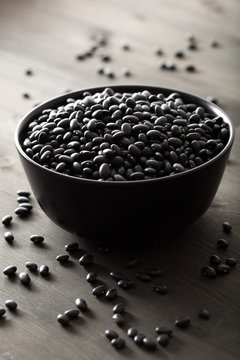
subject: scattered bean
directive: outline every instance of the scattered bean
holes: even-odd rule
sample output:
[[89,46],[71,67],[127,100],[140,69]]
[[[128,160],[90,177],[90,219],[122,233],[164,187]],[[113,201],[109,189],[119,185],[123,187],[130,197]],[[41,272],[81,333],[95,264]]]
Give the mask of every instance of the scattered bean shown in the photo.
[[164,284],[155,284],[153,285],[152,286],[153,290],[158,293],[164,295],[168,293],[168,289],[166,285]]
[[56,260],[60,262],[61,263],[65,263],[69,261],[69,255],[64,254],[56,256]]
[[221,262],[221,258],[217,255],[211,255],[209,261],[210,259],[210,264],[214,266],[219,265]]
[[85,266],[91,265],[93,261],[93,255],[89,253],[87,253],[82,256],[81,257],[79,260],[80,265]]
[[217,274],[216,273],[215,269],[209,266],[205,266],[207,267],[203,267],[201,270],[203,276],[210,278],[215,278]]
[[144,337],[143,342],[144,347],[149,350],[155,350],[156,348],[156,342],[151,339],[147,337]]
[[160,335],[157,338],[157,343],[162,346],[164,347],[168,345],[170,338],[168,334],[164,333]]
[[86,280],[90,283],[92,284],[93,283],[97,280],[97,273],[95,272],[89,272],[86,277]]
[[137,334],[138,332],[136,328],[129,328],[127,332],[127,334],[129,337],[134,339],[134,338]]
[[113,313],[115,314],[119,313],[120,314],[124,314],[125,310],[125,306],[121,303],[116,304],[113,308]]
[[41,265],[39,269],[39,272],[41,276],[45,277],[49,275],[49,267],[46,265]]
[[230,266],[228,267],[233,267],[237,264],[237,260],[234,258],[227,258],[225,261],[226,265]]
[[123,315],[118,313],[115,313],[112,317],[113,321],[119,326],[121,327],[122,326],[126,323],[125,322]]
[[157,334],[161,335],[162,334],[167,334],[168,336],[172,336],[172,330],[164,326],[160,326],[162,327],[156,327],[155,330],[157,333]]
[[217,266],[216,267],[215,269],[217,273],[221,275],[226,274],[230,271],[231,267],[225,264],[221,264]]
[[229,246],[229,242],[227,240],[223,239],[219,239],[218,241],[217,239],[217,247],[221,249],[225,249]]
[[2,224],[6,226],[9,226],[11,224],[12,220],[12,216],[11,215],[7,215],[3,217],[2,220]]
[[88,310],[88,306],[86,300],[82,298],[77,298],[75,301],[76,307],[82,311],[83,312],[87,310]]
[[232,229],[232,225],[228,222],[227,221],[223,223],[222,226],[224,232],[227,233],[231,232]]
[[70,319],[67,315],[63,314],[58,314],[57,319],[57,320],[62,326],[66,326],[70,323]]
[[65,250],[70,253],[73,252],[77,251],[79,248],[79,244],[75,242],[70,243],[65,245]]
[[14,238],[13,234],[10,232],[5,232],[4,234],[4,238],[7,242],[11,244],[13,242]]
[[210,314],[208,310],[204,309],[200,309],[198,316],[201,318],[205,319],[209,319],[210,318]]
[[11,311],[12,311],[16,310],[17,306],[17,303],[13,300],[9,300],[11,299],[5,301],[5,306]]
[[26,262],[25,266],[31,271],[36,272],[38,268],[38,265],[36,263],[30,262]]
[[17,270],[17,267],[13,265],[9,265],[11,266],[7,266],[3,271],[3,273],[7,276],[11,276],[15,274]]
[[175,326],[181,329],[187,328],[190,324],[191,320],[187,315],[186,317],[182,317],[176,320],[175,322]]
[[19,280],[23,283],[21,284],[28,285],[29,285],[30,281],[31,283],[31,279],[30,277],[27,273],[23,272],[22,271],[19,275]]
[[129,288],[133,286],[133,281],[129,279],[124,279],[126,278],[119,280],[118,282],[118,286],[125,289]]
[[105,296],[108,300],[112,300],[116,298],[118,294],[117,290],[116,288],[112,288],[108,290],[107,291],[105,295]]
[[107,289],[105,285],[100,285],[96,287],[92,290],[92,294],[97,297],[105,296],[107,291]]
[[0,308],[0,319],[6,312],[6,310],[2,308]]
[[44,237],[40,235],[31,235],[30,237],[30,241],[31,241],[35,244],[40,244],[44,242]]
[[117,332],[113,330],[108,329],[105,331],[105,335],[111,342],[111,340],[119,337],[118,333]]
[[134,338],[134,343],[135,343],[140,346],[143,345],[143,341],[145,337],[145,335],[143,334],[137,334]]
[[64,315],[68,316],[71,320],[72,319],[77,318],[79,314],[79,310],[77,309],[68,309],[70,310],[66,310],[64,313]]
[[113,338],[111,341],[111,345],[117,349],[121,349],[125,347],[125,340],[121,338],[117,337],[118,338]]

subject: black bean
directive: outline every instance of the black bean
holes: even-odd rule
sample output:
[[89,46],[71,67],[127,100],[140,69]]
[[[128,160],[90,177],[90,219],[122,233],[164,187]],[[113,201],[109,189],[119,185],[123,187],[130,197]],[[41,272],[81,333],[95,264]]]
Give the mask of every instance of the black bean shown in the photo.
[[7,215],[3,217],[2,220],[2,224],[6,226],[9,226],[11,224],[12,220],[12,216],[11,215]]
[[62,326],[66,326],[70,323],[70,319],[67,315],[63,314],[58,314],[57,319],[57,320]]
[[70,310],[66,310],[64,313],[64,315],[68,316],[70,319],[77,318],[79,314],[79,310],[77,309],[68,309]]
[[6,310],[2,308],[0,308],[0,319],[6,312]]
[[70,243],[65,245],[65,250],[70,253],[77,251],[79,248],[79,244],[75,242]]
[[153,290],[158,293],[164,295],[168,293],[168,289],[166,285],[164,284],[155,284],[153,285],[152,286]]
[[11,299],[5,301],[5,306],[11,311],[12,311],[16,310],[17,306],[17,303],[13,300],[9,300]]
[[118,282],[118,286],[122,288],[126,289],[133,286],[133,281],[129,279],[124,278],[124,279],[119,280]]
[[213,40],[210,42],[210,46],[214,48],[215,48],[219,47],[219,42],[217,40]]
[[82,256],[81,257],[79,260],[80,265],[87,266],[92,264],[93,260],[93,255],[89,253],[87,253]]
[[12,243],[14,239],[14,235],[10,232],[5,232],[4,234],[4,238],[7,242],[11,244]]
[[3,275],[4,274],[7,276],[11,276],[15,274],[17,270],[17,267],[13,265],[9,265],[11,266],[7,266],[3,271]]
[[105,295],[107,291],[107,289],[105,285],[100,285],[96,287],[92,290],[92,294],[97,297],[105,296]]
[[143,340],[143,344],[146,349],[151,350],[155,350],[156,348],[156,342],[153,340],[147,337],[144,337]]
[[145,335],[143,334],[138,334],[136,335],[135,335],[134,339],[134,343],[135,343],[140,346],[143,345],[143,341],[145,337]]
[[116,304],[113,308],[113,313],[115,314],[120,313],[118,314],[123,314],[125,311],[125,306],[121,303]]
[[139,171],[135,172],[132,172],[129,177],[130,180],[140,180],[144,179],[144,173]]
[[178,173],[183,172],[185,170],[183,166],[179,163],[174,163],[172,167],[175,172]]
[[160,335],[157,338],[157,343],[162,346],[164,347],[168,345],[170,338],[168,334],[164,333]]
[[88,283],[92,283],[96,282],[97,278],[97,273],[95,272],[89,272],[86,277],[86,281],[90,282]]
[[131,257],[133,258],[129,258],[125,263],[125,266],[128,268],[132,268],[136,266],[138,262],[138,258],[136,257]]
[[113,330],[108,329],[105,331],[105,335],[111,342],[111,340],[119,337],[118,333],[117,332]]
[[36,263],[30,262],[26,262],[25,266],[31,271],[36,272],[38,268],[38,265]]
[[221,249],[225,249],[229,246],[229,242],[227,240],[223,239],[219,239],[218,241],[217,239],[217,247]]
[[24,217],[28,215],[29,214],[29,210],[27,208],[20,206],[15,209],[15,214],[19,216],[20,217]]
[[151,280],[151,276],[147,273],[146,272],[142,272],[138,271],[137,273],[136,271],[136,277],[140,280],[144,282],[149,282]]
[[40,235],[34,234],[36,235],[32,235],[31,234],[30,239],[34,244],[40,244],[44,242],[44,237]]
[[185,70],[189,72],[196,72],[196,67],[194,65],[190,64],[185,66]]
[[209,266],[205,266],[207,267],[203,267],[201,270],[202,275],[209,278],[215,278],[216,276],[216,272],[214,268]]
[[125,322],[123,315],[118,313],[115,313],[112,317],[113,321],[119,326],[121,327],[122,326],[126,323]]
[[179,50],[174,53],[175,57],[180,58],[184,58],[185,56],[184,52],[180,50]]
[[110,276],[117,281],[121,280],[127,277],[122,273],[120,272],[110,272]]
[[186,316],[184,317],[182,317],[176,320],[175,322],[175,326],[181,329],[183,329],[189,327],[189,326],[191,322],[191,321],[190,317]]
[[160,326],[162,327],[156,327],[155,330],[157,333],[157,334],[161,335],[162,334],[168,334],[166,335],[171,336],[172,334],[172,330],[164,326]]
[[19,278],[21,282],[25,285],[29,285],[30,281],[31,283],[31,279],[30,277],[27,273],[23,272],[22,271],[19,275]]
[[87,310],[88,310],[88,306],[86,301],[84,301],[86,300],[82,298],[78,298],[75,300],[75,304],[78,309],[79,309],[83,312]]
[[208,310],[204,309],[200,309],[199,313],[198,314],[199,317],[205,319],[209,319],[210,318],[210,314]]
[[228,222],[227,221],[223,223],[222,226],[224,232],[227,233],[231,232],[232,229],[232,225]]
[[162,270],[160,268],[154,267],[153,268],[149,268],[145,271],[152,277],[157,277],[161,275],[162,275]]
[[134,338],[137,334],[138,332],[136,328],[129,328],[127,332],[127,334],[129,337],[134,339]]
[[221,258],[217,255],[211,255],[209,259],[211,265],[215,266],[220,264],[221,262]]
[[29,198],[31,194],[29,191],[23,190],[18,190],[17,193],[18,196],[23,196]]
[[118,294],[117,290],[116,288],[112,288],[108,290],[107,291],[105,295],[105,296],[108,300],[112,300],[116,298]]
[[18,197],[17,198],[17,202],[19,203],[28,202],[29,201],[28,197],[20,196]]
[[26,203],[21,203],[21,207],[23,207],[30,211],[32,210],[32,205],[28,202]]
[[217,265],[215,269],[217,273],[217,274],[224,275],[222,274],[226,274],[230,271],[231,267],[226,264],[220,264],[218,265]]
[[237,260],[234,258],[227,258],[225,261],[225,262],[229,267],[233,267],[237,264]]
[[46,265],[41,265],[39,269],[39,272],[41,276],[45,277],[49,275],[49,267]]
[[99,173],[100,177],[104,179],[105,180],[109,177],[110,173],[110,168],[108,163],[102,163],[99,169]]
[[113,338],[111,341],[111,345],[117,349],[121,349],[125,347],[125,340],[121,338],[117,337],[118,338]]
[[56,260],[60,262],[61,263],[65,263],[69,261],[69,255],[63,254],[56,256]]

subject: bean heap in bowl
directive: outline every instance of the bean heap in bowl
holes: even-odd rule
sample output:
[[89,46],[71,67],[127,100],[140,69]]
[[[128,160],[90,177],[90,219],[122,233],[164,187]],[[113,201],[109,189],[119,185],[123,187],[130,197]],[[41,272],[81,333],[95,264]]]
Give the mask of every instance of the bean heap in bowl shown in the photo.
[[196,104],[184,102],[179,94],[174,92],[167,96],[161,93],[154,94],[147,90],[132,93],[128,92],[115,92],[110,88],[106,88],[101,92],[92,93],[84,92],[81,98],[76,99],[68,98],[64,104],[54,109],[45,109],[34,120],[30,122],[22,140],[22,147],[26,154],[35,162],[51,170],[76,177],[104,181],[129,181],[164,177],[189,170],[210,160],[223,150],[229,138],[229,127],[220,116],[211,116],[201,107]]

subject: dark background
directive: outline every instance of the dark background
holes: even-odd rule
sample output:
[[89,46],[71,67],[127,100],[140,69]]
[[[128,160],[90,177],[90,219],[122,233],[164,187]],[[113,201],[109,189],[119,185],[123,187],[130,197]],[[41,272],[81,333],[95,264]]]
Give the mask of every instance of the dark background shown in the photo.
[[[217,252],[224,260],[232,255],[239,260],[240,243],[239,207],[240,193],[239,171],[240,131],[239,122],[240,74],[239,57],[240,31],[239,22],[240,8],[238,0],[171,1],[102,1],[53,0],[49,1],[31,0],[0,0],[0,217],[13,213],[16,206],[16,189],[30,189],[18,158],[13,138],[17,123],[35,104],[56,96],[62,91],[115,84],[139,84],[154,85],[184,90],[204,97],[215,96],[221,106],[233,121],[236,135],[229,161],[220,186],[211,207],[197,223],[172,237],[161,236],[161,228],[154,239],[147,239],[147,245],[138,249],[124,248],[112,248],[108,254],[99,253],[97,245],[83,238],[79,239],[59,228],[48,219],[32,196],[33,211],[30,219],[22,220],[15,216],[10,230],[15,235],[14,246],[9,246],[3,239],[5,228],[1,225],[0,258],[1,269],[14,263],[19,271],[25,271],[25,261],[35,261],[38,265],[48,264],[52,276],[47,280],[32,274],[32,285],[29,289],[20,284],[18,280],[10,281],[4,275],[0,275],[0,308],[4,306],[5,299],[17,300],[19,310],[15,314],[8,311],[4,319],[0,319],[0,359],[54,359],[149,359],[162,358],[167,359],[226,360],[239,359],[240,302],[239,285],[239,264],[228,275],[212,280],[201,277],[200,268],[207,264],[210,255]],[[143,283],[137,280],[134,288],[128,291],[119,290],[119,297],[115,302],[124,302],[127,310],[125,327],[119,330],[112,320],[112,304],[106,301],[99,301],[91,295],[91,287],[85,280],[86,270],[79,266],[77,259],[72,259],[71,266],[63,267],[55,259],[56,255],[63,253],[65,243],[78,240],[82,248],[93,252],[95,260],[91,270],[96,271],[109,287],[116,285],[109,275],[110,270],[122,271],[135,280],[135,271],[124,268],[123,261],[133,254],[139,257],[138,270],[153,265],[160,266],[165,272],[158,281],[169,285],[169,294],[162,296],[152,292],[151,283]],[[149,353],[137,347],[126,335],[126,328],[135,326],[149,337],[156,338],[154,328],[161,325],[174,328],[174,335],[168,347]],[[56,315],[73,306],[76,297],[85,297],[91,310],[88,314],[83,315],[68,328],[62,328],[56,321]],[[97,55],[82,61],[77,61],[75,56],[87,50],[99,31],[106,36],[107,44],[102,50],[111,56],[112,62],[103,64]],[[113,349],[103,334],[108,327],[117,330],[127,343],[126,348],[118,352]],[[192,318],[192,324],[187,331],[175,330],[174,321],[185,314]],[[97,74],[96,68],[101,63],[115,72],[115,80]],[[34,233],[44,235],[46,246],[39,248],[30,243],[29,236]],[[187,50],[185,34],[190,32],[195,35],[198,47],[196,51]],[[172,72],[160,70],[158,65],[167,60],[173,61],[178,69]],[[216,241],[224,236],[230,243],[229,249],[221,252],[216,249]],[[207,321],[198,318],[198,312],[203,306],[211,312],[211,319]],[[233,227],[231,235],[222,234],[223,221],[230,221]],[[185,50],[186,59],[176,59],[173,54],[177,50]],[[187,73],[183,68],[188,64],[195,64],[197,73]],[[127,67],[133,75],[128,79],[121,74],[122,67]],[[160,46],[165,53],[161,56],[155,56],[153,46]],[[220,43],[218,48],[211,47],[210,43],[214,38]],[[130,51],[122,51],[122,43],[129,43]],[[33,70],[33,76],[26,76],[24,71],[29,68]],[[28,92],[30,99],[24,99],[22,94]]]

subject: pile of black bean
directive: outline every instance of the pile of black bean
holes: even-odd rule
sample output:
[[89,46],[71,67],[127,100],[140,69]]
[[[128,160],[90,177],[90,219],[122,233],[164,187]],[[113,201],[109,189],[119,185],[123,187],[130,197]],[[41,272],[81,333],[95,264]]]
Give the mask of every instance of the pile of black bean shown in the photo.
[[106,88],[101,92],[94,93],[84,92],[81,99],[68,98],[66,104],[54,109],[45,109],[30,123],[22,141],[22,147],[27,155],[37,163],[49,169],[76,177],[107,181],[139,180],[162,177],[182,172],[203,164],[211,159],[223,150],[229,138],[229,127],[220,116],[210,116],[204,108],[192,103],[185,103],[178,93],[172,93],[166,97],[163,93],[154,94],[147,90],[133,93],[127,92],[123,93],[115,92],[110,88]]

